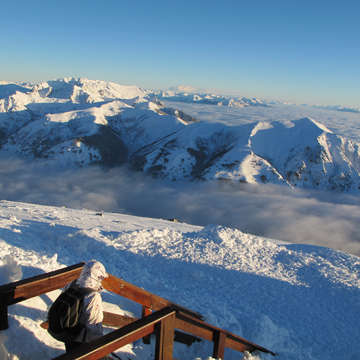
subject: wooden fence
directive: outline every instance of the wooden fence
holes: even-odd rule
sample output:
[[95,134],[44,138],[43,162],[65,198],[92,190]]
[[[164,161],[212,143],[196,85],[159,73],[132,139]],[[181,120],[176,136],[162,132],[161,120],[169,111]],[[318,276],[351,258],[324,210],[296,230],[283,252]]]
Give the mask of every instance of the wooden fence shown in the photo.
[[[139,319],[104,312],[104,325],[122,328],[111,332],[96,340],[83,344],[72,351],[55,358],[60,360],[81,359],[95,360],[103,357],[121,347],[142,338],[149,342],[149,335],[156,334],[155,355],[156,360],[168,360],[172,359],[174,341],[179,341],[189,345],[201,339],[213,342],[213,358],[224,358],[225,347],[241,352],[248,351],[259,351],[275,355],[275,353],[225,330],[213,326],[205,322],[200,314],[149,292],[114,276],[110,275],[103,283],[104,288],[143,305],[143,317]],[[80,263],[69,267],[16,282],[0,286],[0,330],[8,329],[8,306],[41,294],[64,287],[68,283],[79,277],[84,263]],[[42,326],[46,329],[46,322]]]

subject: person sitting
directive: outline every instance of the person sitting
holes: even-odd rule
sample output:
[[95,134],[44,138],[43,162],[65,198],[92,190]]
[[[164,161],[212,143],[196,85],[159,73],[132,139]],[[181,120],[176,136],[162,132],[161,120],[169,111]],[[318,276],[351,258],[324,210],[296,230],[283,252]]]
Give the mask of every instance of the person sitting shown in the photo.
[[84,290],[86,293],[83,299],[82,309],[80,311],[79,322],[81,326],[81,330],[72,338],[65,341],[66,353],[78,346],[85,342],[89,342],[99,337],[103,336],[103,328],[102,324],[103,318],[103,311],[102,298],[100,293],[103,289],[102,284],[102,280],[109,276],[108,275],[104,266],[100,261],[92,260],[85,264],[78,279],[67,286],[64,290],[65,290],[72,286],[77,286],[80,290]]

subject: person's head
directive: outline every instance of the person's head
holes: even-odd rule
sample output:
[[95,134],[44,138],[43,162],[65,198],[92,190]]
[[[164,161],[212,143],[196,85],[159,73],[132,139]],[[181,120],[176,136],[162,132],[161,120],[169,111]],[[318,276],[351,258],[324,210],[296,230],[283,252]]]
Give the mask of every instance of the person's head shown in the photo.
[[76,283],[81,287],[88,288],[98,291],[102,290],[101,282],[108,276],[104,266],[101,262],[95,260],[91,260],[85,264],[79,277]]

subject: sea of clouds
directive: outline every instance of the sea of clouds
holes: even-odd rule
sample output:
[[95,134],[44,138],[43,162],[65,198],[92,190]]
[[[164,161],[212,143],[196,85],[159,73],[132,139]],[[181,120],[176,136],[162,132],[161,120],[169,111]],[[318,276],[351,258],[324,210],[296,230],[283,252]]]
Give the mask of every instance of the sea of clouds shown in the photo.
[[303,190],[293,190],[283,186],[196,182],[197,183],[163,181],[131,171],[124,167],[105,170],[95,166],[77,169],[65,169],[53,168],[40,162],[30,163],[20,159],[2,157],[0,161],[0,199],[51,205],[119,212],[135,215],[156,218],[176,218],[184,222],[197,225],[218,224],[235,227],[245,232],[295,243],[305,243],[325,246],[360,255],[360,233],[358,229],[358,220],[360,216],[359,196],[340,193],[319,192]]

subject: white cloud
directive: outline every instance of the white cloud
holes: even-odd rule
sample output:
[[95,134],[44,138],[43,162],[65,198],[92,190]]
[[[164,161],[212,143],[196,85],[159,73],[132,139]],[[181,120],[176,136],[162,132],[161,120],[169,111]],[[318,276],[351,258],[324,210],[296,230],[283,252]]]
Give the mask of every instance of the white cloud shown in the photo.
[[218,224],[232,226],[251,233],[291,242],[315,244],[329,247],[360,255],[360,234],[358,230],[358,221],[360,214],[359,197],[307,191],[301,190],[293,191],[281,186],[266,186],[238,184],[234,185],[214,183],[172,183],[152,179],[140,173],[131,172],[124,168],[116,168],[105,171],[96,167],[81,169],[64,170],[44,168],[40,163],[26,164],[19,160],[1,159],[0,164],[0,199],[100,210],[125,212],[135,215],[158,218],[177,218],[185,222],[199,225]]

